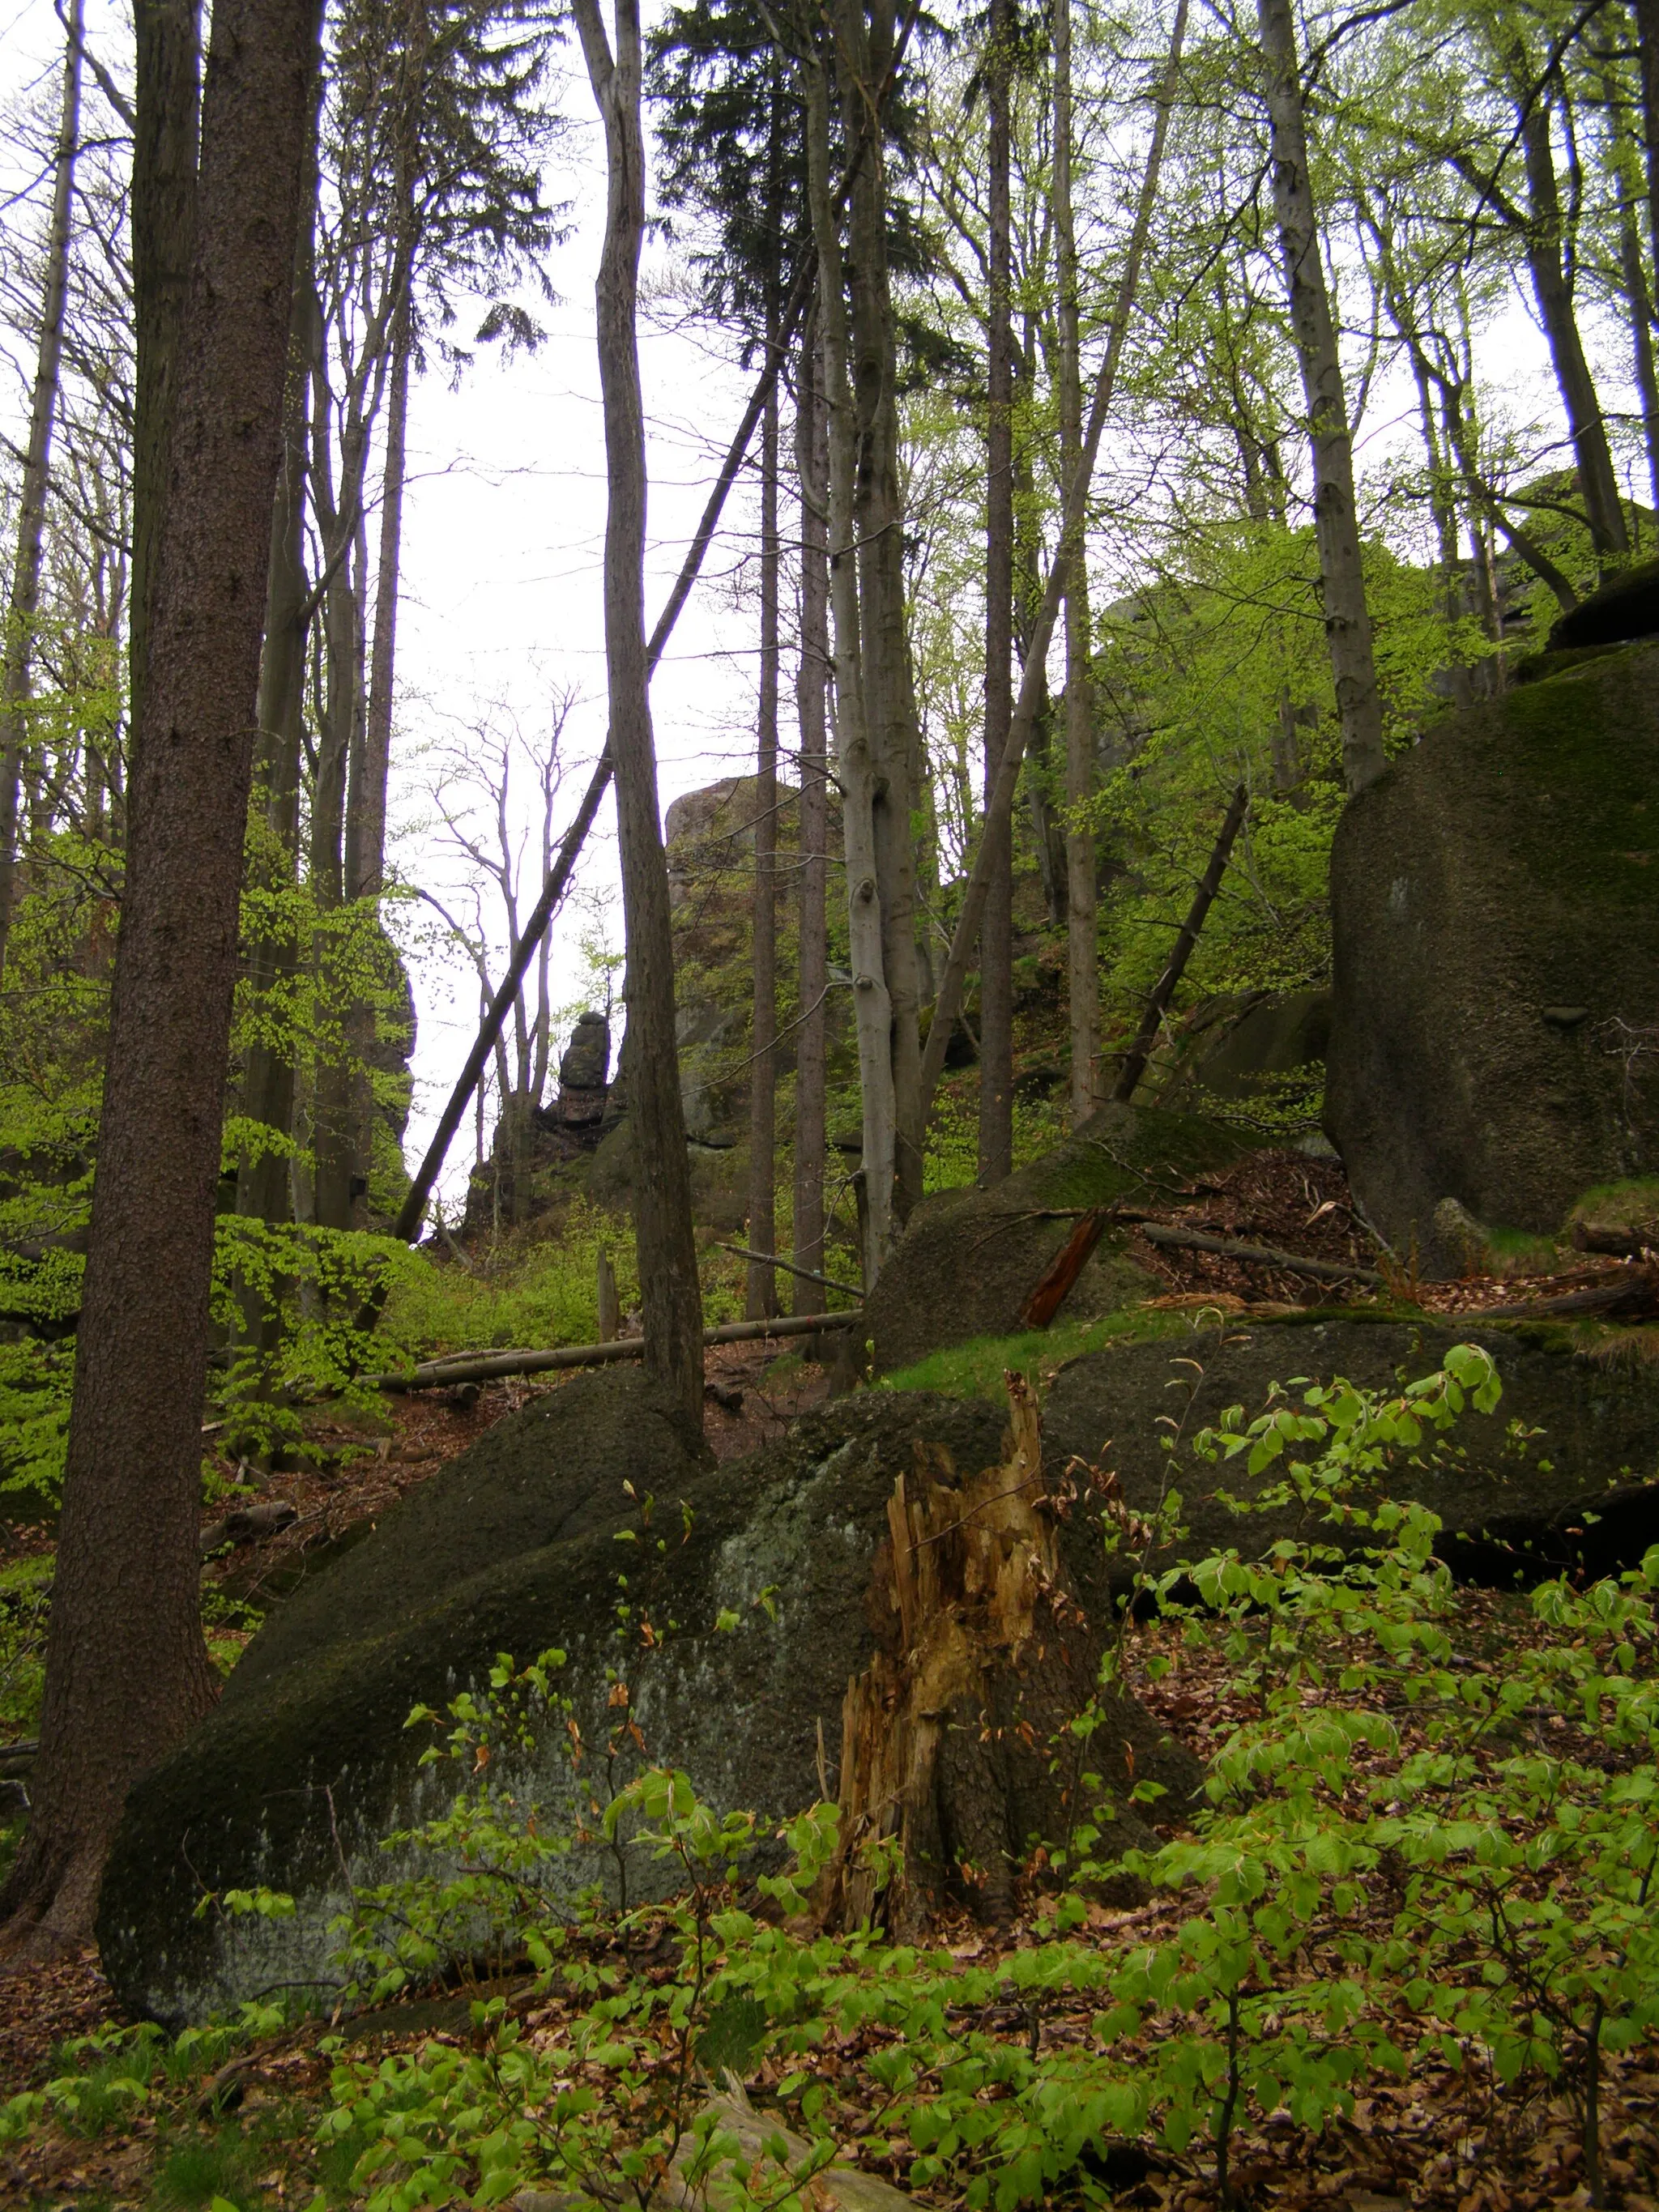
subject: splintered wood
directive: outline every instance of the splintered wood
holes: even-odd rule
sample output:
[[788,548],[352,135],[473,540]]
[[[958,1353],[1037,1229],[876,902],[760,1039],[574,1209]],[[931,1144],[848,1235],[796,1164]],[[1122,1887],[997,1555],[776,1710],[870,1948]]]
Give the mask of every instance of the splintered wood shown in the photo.
[[873,1917],[882,1902],[895,1933],[919,1927],[933,1910],[946,1877],[964,1882],[983,1916],[1001,1922],[1010,1913],[1014,1858],[1021,1842],[1019,1767],[1041,1751],[1036,1735],[1076,1708],[1078,1662],[1066,1636],[1081,1620],[1064,1586],[1051,1504],[1042,1483],[1039,1413],[1023,1377],[1010,1375],[1011,1447],[1006,1462],[963,1480],[941,1449],[918,1449],[916,1468],[899,1474],[887,1507],[890,1537],[876,1554],[873,1595],[880,1649],[845,1693],[840,1778],[841,1848],[819,1897],[824,1919],[854,1927]]

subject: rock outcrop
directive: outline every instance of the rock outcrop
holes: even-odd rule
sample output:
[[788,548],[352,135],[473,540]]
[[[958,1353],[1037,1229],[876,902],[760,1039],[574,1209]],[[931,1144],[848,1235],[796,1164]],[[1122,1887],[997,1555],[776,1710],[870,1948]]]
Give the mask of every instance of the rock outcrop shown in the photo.
[[[918,1206],[865,1306],[877,1374],[907,1367],[930,1352],[978,1339],[1017,1334],[1026,1300],[1075,1227],[1078,1212],[1118,1200],[1164,1202],[1202,1173],[1229,1165],[1251,1147],[1249,1135],[1213,1121],[1156,1109],[1109,1103],[1057,1149],[988,1191],[970,1187],[938,1194]],[[1124,1254],[1122,1238],[1107,1236],[1084,1269],[1063,1310],[1068,1319],[1090,1319],[1156,1292],[1162,1287]]]
[[1172,1486],[1181,1492],[1188,1538],[1170,1556],[1194,1558],[1231,1548],[1255,1556],[1279,1536],[1311,1527],[1293,1514],[1237,1514],[1218,1493],[1249,1498],[1277,1475],[1250,1479],[1241,1459],[1210,1464],[1187,1449],[1193,1434],[1237,1405],[1250,1417],[1263,1408],[1272,1382],[1340,1377],[1384,1393],[1438,1368],[1452,1345],[1474,1342],[1492,1352],[1504,1388],[1500,1406],[1491,1417],[1467,1409],[1449,1440],[1454,1449],[1394,1468],[1386,1492],[1431,1507],[1445,1526],[1440,1551],[1457,1571],[1483,1581],[1528,1583],[1578,1566],[1599,1574],[1636,1561],[1659,1534],[1659,1372],[1648,1364],[1618,1370],[1552,1342],[1543,1332],[1500,1325],[1449,1327],[1310,1316],[1305,1322],[1284,1320],[1194,1332],[1176,1340],[1126,1345],[1076,1358],[1058,1372],[1046,1401],[1045,1452],[1056,1468],[1073,1456],[1115,1472],[1130,1511],[1150,1516]]
[[1414,1238],[1429,1272],[1456,1273],[1459,1261],[1434,1236],[1436,1207],[1452,1197],[1480,1224],[1551,1233],[1587,1188],[1659,1169],[1659,644],[1571,659],[1552,675],[1440,723],[1344,812],[1331,858],[1334,988],[1325,1121],[1362,1207],[1402,1255]]
[[[896,1477],[918,1466],[977,1473],[1001,1458],[1002,1410],[917,1394],[870,1394],[823,1410],[753,1457],[714,1469],[696,1436],[640,1375],[586,1375],[497,1425],[272,1615],[228,1681],[222,1700],[178,1753],[134,1790],[104,1884],[98,1931],[105,1967],[125,2006],[170,2022],[200,2018],[279,1985],[329,1994],[337,1975],[329,1928],[352,1886],[392,1881],[416,1863],[410,1850],[386,1855],[380,1839],[444,1810],[453,1769],[417,1764],[429,1731],[404,1729],[410,1709],[482,1687],[499,1652],[523,1659],[555,1644],[569,1656],[560,1680],[586,1743],[603,1746],[614,1716],[611,1683],[621,1675],[650,1762],[682,1766],[708,1802],[786,1816],[820,1796],[820,1740],[836,1761],[847,1686],[892,1632],[872,1611]],[[578,1797],[564,1728],[556,1718],[512,1778],[551,1822],[571,1824]],[[1135,1771],[1190,1791],[1199,1771],[1139,1708],[1124,1701],[1113,1728],[1134,1747]],[[1065,1524],[1066,1563],[1090,1616],[1105,1617],[1098,1537],[1080,1522]],[[296,1914],[272,1920],[197,1914],[204,1896],[258,1885],[293,1893]],[[569,1889],[616,1878],[608,1853],[579,1845],[562,1861]],[[663,1894],[671,1870],[641,1854],[629,1872],[633,1896]],[[1010,1796],[1011,1848],[1024,1850],[1030,1826]],[[1090,1675],[1088,1627],[1079,1626],[1074,1656]]]

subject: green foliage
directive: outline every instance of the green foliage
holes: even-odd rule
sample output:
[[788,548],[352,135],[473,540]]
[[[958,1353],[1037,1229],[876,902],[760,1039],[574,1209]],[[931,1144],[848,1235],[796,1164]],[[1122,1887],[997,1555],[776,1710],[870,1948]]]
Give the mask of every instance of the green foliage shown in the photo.
[[598,1334],[597,1261],[602,1249],[610,1255],[623,1310],[638,1304],[639,1293],[632,1224],[577,1195],[562,1215],[557,1235],[481,1263],[474,1273],[423,1261],[401,1273],[389,1297],[383,1327],[398,1340],[431,1354],[471,1347],[549,1346],[594,1342]]
[[1000,1402],[1005,1395],[1006,1374],[1015,1370],[1041,1386],[1066,1361],[1113,1343],[1181,1336],[1212,1320],[1212,1315],[1129,1308],[1089,1321],[1057,1320],[1049,1328],[1000,1338],[980,1338],[931,1354],[910,1366],[884,1376],[878,1387],[896,1390],[938,1391],[950,1395],[984,1397]]
[[27,1735],[38,1717],[44,1681],[45,1654],[53,1559],[50,1553],[24,1558],[0,1568],[0,1743]]

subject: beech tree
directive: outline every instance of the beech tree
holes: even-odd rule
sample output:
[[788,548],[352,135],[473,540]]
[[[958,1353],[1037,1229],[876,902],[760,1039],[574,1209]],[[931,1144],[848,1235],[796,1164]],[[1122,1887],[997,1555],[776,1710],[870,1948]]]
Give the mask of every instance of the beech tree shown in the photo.
[[[141,493],[157,505],[137,526],[148,550],[145,635],[129,793],[127,867],[48,1645],[46,1687],[29,1828],[0,1902],[7,1948],[49,1952],[87,1939],[106,1854],[131,1780],[176,1743],[214,1694],[198,1613],[200,1428],[208,1349],[208,1304],[245,822],[251,780],[264,561],[276,463],[306,125],[318,21],[317,0],[221,0],[214,6],[196,177],[167,173],[186,236],[149,230],[160,196],[148,165],[185,143],[198,98],[193,14],[140,15],[133,252],[141,300],[139,377],[156,441]],[[169,393],[158,405],[143,303],[155,264],[189,266],[187,311],[167,337]]]

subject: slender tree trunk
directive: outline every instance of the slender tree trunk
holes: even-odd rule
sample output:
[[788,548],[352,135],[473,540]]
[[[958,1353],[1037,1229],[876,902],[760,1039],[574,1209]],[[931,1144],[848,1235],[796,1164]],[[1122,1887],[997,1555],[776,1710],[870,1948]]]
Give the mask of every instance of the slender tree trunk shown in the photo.
[[[1068,567],[1064,605],[1066,666],[1065,726],[1066,737],[1067,988],[1070,1051],[1069,1112],[1073,1129],[1095,1110],[1100,1028],[1095,839],[1079,817],[1095,793],[1096,761],[1090,659],[1090,614],[1086,564],[1080,554]],[[1077,467],[1082,437],[1079,273],[1072,188],[1073,154],[1071,0],[1055,0],[1054,62],[1054,210],[1057,257],[1058,394],[1061,483],[1068,485]]]
[[[830,665],[826,545],[828,459],[818,341],[815,328],[801,348],[796,422],[796,463],[801,514],[800,651],[797,682],[797,708],[799,738],[799,991],[801,1011],[797,1033],[793,1181],[793,1255],[797,1267],[815,1273],[823,1273],[824,1236],[823,1183],[826,1133],[828,761],[826,749],[826,686]],[[792,1308],[797,1315],[821,1311],[825,1301],[820,1286],[795,1278]]]
[[891,1247],[896,1139],[892,1052],[892,1010],[886,975],[876,839],[876,773],[866,715],[854,518],[858,420],[851,386],[843,255],[829,175],[829,102],[826,65],[821,61],[805,69],[810,199],[819,274],[818,301],[828,427],[830,596],[834,629],[835,739],[842,799],[854,1016],[861,1103],[860,1222],[864,1284],[873,1284]]
[[667,876],[659,811],[643,600],[647,479],[636,333],[637,269],[645,216],[644,155],[640,118],[641,64],[638,0],[616,0],[617,51],[613,59],[596,0],[576,0],[576,16],[591,82],[605,125],[608,175],[607,223],[597,289],[598,329],[609,489],[605,560],[605,629],[623,898],[632,1060],[629,1101],[637,1150],[636,1246],[642,1297],[647,1368],[700,1424],[702,1408],[702,1313],[676,1043],[673,960]]
[[[753,996],[750,1086],[750,1163],[749,1233],[751,1248],[770,1254],[775,1250],[776,939],[776,836],[779,671],[778,406],[775,386],[763,420],[760,649],[753,929]],[[775,1272],[752,1261],[748,1269],[745,1314],[750,1319],[766,1319],[777,1312]],[[769,345],[776,345],[776,313],[769,317]]]
[[412,329],[410,301],[406,287],[393,318],[375,594],[363,744],[353,763],[346,811],[345,896],[351,899],[378,896],[383,886],[387,794],[392,716]]
[[[131,1779],[171,1750],[215,1693],[198,1616],[201,1439],[214,1230],[265,579],[317,7],[314,0],[216,0],[208,72],[189,313],[180,335],[161,517],[149,519],[151,617],[128,799],[128,853],[71,1414],[31,1825],[3,1896],[10,1946],[44,1949],[86,1940],[106,1856]],[[141,113],[140,158],[162,133]]]
[[[1157,88],[1157,108],[1128,246],[1119,280],[1103,360],[1095,379],[1077,467],[1066,487],[1056,552],[1036,617],[999,779],[988,811],[992,819],[1011,817],[1020,762],[1039,701],[1042,669],[1073,560],[1080,559],[1091,483],[1139,282],[1161,173],[1189,12],[1189,0],[1176,0],[1170,42]],[[939,988],[921,1072],[923,1116],[931,1108],[951,1030],[962,1002],[968,963],[980,934],[989,871],[984,840],[969,876]]]
[[876,881],[890,1017],[894,1125],[893,1217],[901,1227],[921,1193],[923,1175],[914,814],[921,752],[906,624],[902,503],[899,477],[895,325],[887,258],[890,211],[884,137],[878,120],[893,57],[894,16],[889,0],[842,0],[836,17],[845,139],[851,145],[867,133],[852,183],[846,268],[851,307],[851,380],[854,404],[854,520],[865,724],[872,755]]
[[[286,1009],[299,969],[300,945],[290,900],[298,879],[299,817],[309,585],[305,564],[304,526],[311,379],[306,330],[316,204],[315,105],[303,207],[283,408],[283,443],[273,509],[258,707],[255,793],[263,799],[268,847],[255,888],[264,895],[269,911],[254,903],[256,933],[249,951],[249,985],[257,1018],[243,1073],[242,1115],[282,1139],[292,1136],[295,1099],[295,1043]],[[245,1147],[238,1161],[238,1213],[276,1224],[293,1218],[289,1158],[281,1149]]]
[[1370,786],[1386,766],[1370,623],[1364,587],[1346,395],[1310,187],[1304,105],[1291,0],[1258,0],[1266,96],[1271,125],[1275,211],[1284,261],[1291,326],[1299,356],[1314,473],[1314,515],[1321,569],[1326,634],[1341,724],[1345,781],[1351,796]]
[[7,611],[3,676],[0,687],[0,975],[3,970],[15,893],[19,793],[28,726],[33,635],[38,612],[52,438],[58,398],[72,223],[74,173],[79,139],[83,0],[70,0],[61,108],[29,433],[21,480],[17,534]]
[[1629,537],[1603,415],[1577,321],[1573,288],[1564,256],[1565,233],[1553,150],[1550,101],[1541,94],[1529,103],[1520,124],[1530,204],[1526,249],[1533,285],[1575,452],[1580,486],[1596,552],[1602,562],[1628,556]]
[[986,519],[986,602],[983,766],[986,811],[982,833],[989,848],[987,899],[981,933],[980,1078],[977,1161],[979,1182],[988,1187],[1008,1176],[1012,1166],[1012,824],[992,819],[989,807],[1007,740],[1012,709],[1012,607],[1014,562],[1009,0],[990,0],[984,73],[988,101],[988,284]]

